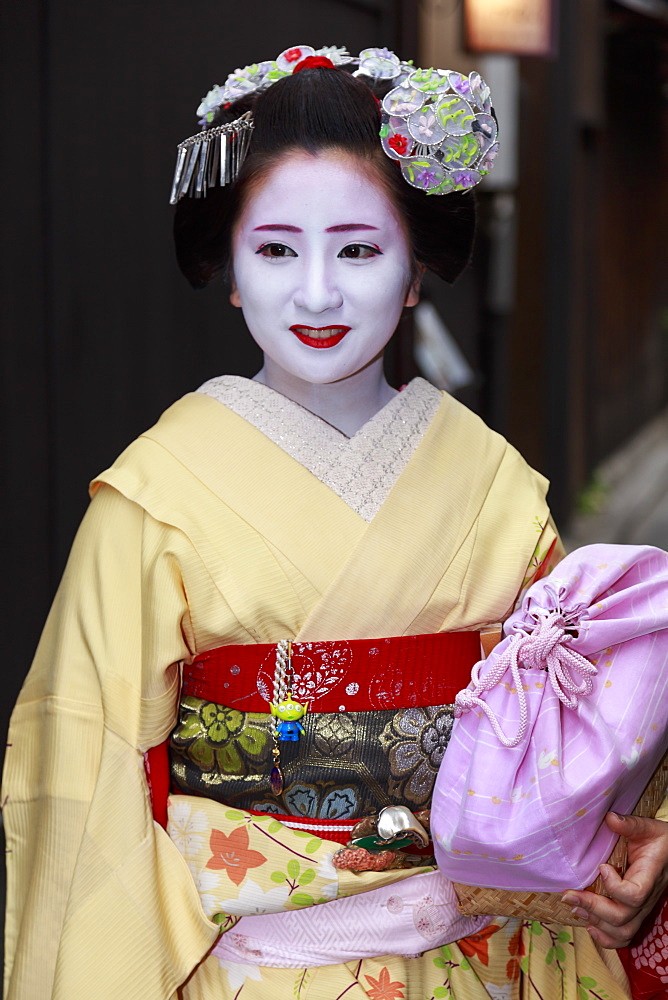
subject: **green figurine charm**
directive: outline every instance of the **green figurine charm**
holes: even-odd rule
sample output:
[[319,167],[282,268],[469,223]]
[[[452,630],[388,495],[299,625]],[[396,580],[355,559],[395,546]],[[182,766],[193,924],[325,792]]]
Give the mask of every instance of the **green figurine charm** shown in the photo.
[[299,720],[304,717],[308,709],[308,702],[302,704],[293,699],[291,693],[288,693],[285,699],[277,705],[271,704],[271,714],[280,720],[275,727],[280,742],[297,741],[305,731]]

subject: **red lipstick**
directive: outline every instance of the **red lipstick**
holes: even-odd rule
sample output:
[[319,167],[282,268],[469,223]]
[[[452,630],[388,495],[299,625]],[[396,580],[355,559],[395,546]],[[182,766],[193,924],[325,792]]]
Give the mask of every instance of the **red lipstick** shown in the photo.
[[350,329],[349,327],[341,325],[333,325],[321,328],[313,328],[309,326],[295,324],[289,328],[301,342],[310,347],[321,349],[332,347],[341,342]]

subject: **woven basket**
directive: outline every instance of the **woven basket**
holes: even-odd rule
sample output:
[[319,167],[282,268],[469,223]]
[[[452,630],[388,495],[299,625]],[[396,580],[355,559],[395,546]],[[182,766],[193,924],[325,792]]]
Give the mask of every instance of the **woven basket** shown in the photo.
[[[569,925],[583,926],[588,922],[574,916],[571,907],[561,901],[561,893],[509,890],[477,887],[454,883],[459,901],[459,908],[464,915],[480,915],[511,916]],[[664,798],[668,782],[668,752],[655,771],[633,812],[637,816],[654,817]],[[607,862],[623,875],[628,865],[627,839],[620,836]],[[599,875],[588,890],[607,896],[603,878]]]

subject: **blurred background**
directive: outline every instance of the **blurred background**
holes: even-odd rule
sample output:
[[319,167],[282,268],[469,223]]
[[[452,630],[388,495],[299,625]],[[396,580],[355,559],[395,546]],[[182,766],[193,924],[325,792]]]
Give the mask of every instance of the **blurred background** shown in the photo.
[[504,148],[493,176],[479,189],[480,227],[473,265],[453,289],[427,278],[424,305],[403,323],[388,360],[390,379],[398,386],[419,372],[451,390],[506,436],[552,481],[551,505],[569,540],[648,541],[668,547],[668,298],[668,1],[660,0],[279,0],[241,4],[227,0],[147,0],[100,5],[85,0],[27,0],[3,6],[0,16],[2,227],[1,302],[5,568],[2,733],[87,501],[87,483],[174,400],[216,373],[254,374],[260,359],[221,282],[195,294],[177,270],[172,251],[169,195],[176,143],[197,130],[195,110],[202,96],[237,66],[273,57],[289,45],[387,46],[416,64],[466,71],[476,66],[491,86]]

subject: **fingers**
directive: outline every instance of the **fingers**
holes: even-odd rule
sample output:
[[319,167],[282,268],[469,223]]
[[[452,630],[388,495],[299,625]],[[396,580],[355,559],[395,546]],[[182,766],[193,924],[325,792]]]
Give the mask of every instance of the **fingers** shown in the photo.
[[639,929],[647,909],[631,908],[600,895],[585,891],[569,891],[562,897],[565,902],[573,906],[574,915],[587,922],[587,930],[593,939],[603,948],[619,948],[628,945]]
[[620,913],[618,920],[618,905],[605,897],[586,891],[569,891],[562,896],[563,901],[574,908],[575,915],[597,926],[602,921],[621,924],[625,922]]
[[624,836],[630,841],[652,839],[658,838],[666,834],[667,825],[654,819],[632,815],[619,814],[611,811],[606,814],[605,821],[610,830],[616,834]]
[[623,834],[628,840],[629,867],[622,879],[610,865],[602,865],[601,870],[607,893],[614,899],[630,907],[642,908],[651,900],[656,900],[668,883],[668,824],[652,819],[634,816],[624,816],[614,813],[607,813],[606,823],[613,832]]
[[623,879],[611,865],[601,865],[600,869],[605,885],[606,896],[583,890],[570,890],[561,898],[574,908],[574,914],[587,922],[587,929],[593,939],[603,948],[619,948],[629,944],[668,883],[668,824],[656,820],[610,812],[606,816],[606,823],[611,831],[627,838],[629,847],[629,866]]
[[661,888],[658,871],[651,867],[642,868],[638,866],[629,868],[623,879],[610,865],[603,865],[600,870],[605,885],[605,889],[610,898],[628,909],[635,910],[646,907],[652,899],[660,894]]
[[640,879],[636,882],[623,879],[611,865],[600,865],[600,872],[604,882],[607,896],[585,890],[569,890],[562,898],[567,904],[577,907],[586,913],[579,914],[585,918],[585,914],[595,926],[604,922],[617,926],[625,924],[640,912],[646,912],[660,890],[653,879]]
[[604,928],[588,926],[587,930],[591,937],[601,948],[610,949],[616,949],[627,947],[635,936],[640,926],[641,921],[636,924],[634,920],[633,924],[627,927],[619,928],[609,932]]
[[646,885],[639,885],[621,878],[614,868],[608,865],[601,865],[601,873],[609,897],[584,890],[580,891],[570,890],[562,898],[565,902],[574,907],[574,914],[587,922],[587,929],[591,936],[602,948],[619,948],[628,945],[639,929],[645,917],[658,897],[656,888],[651,881]]
[[637,908],[628,907],[616,901],[600,895],[585,891],[578,892],[570,891],[561,898],[568,904],[573,906],[575,915],[587,921],[589,925],[596,927],[606,927],[610,929],[622,927],[634,919],[639,912]]

